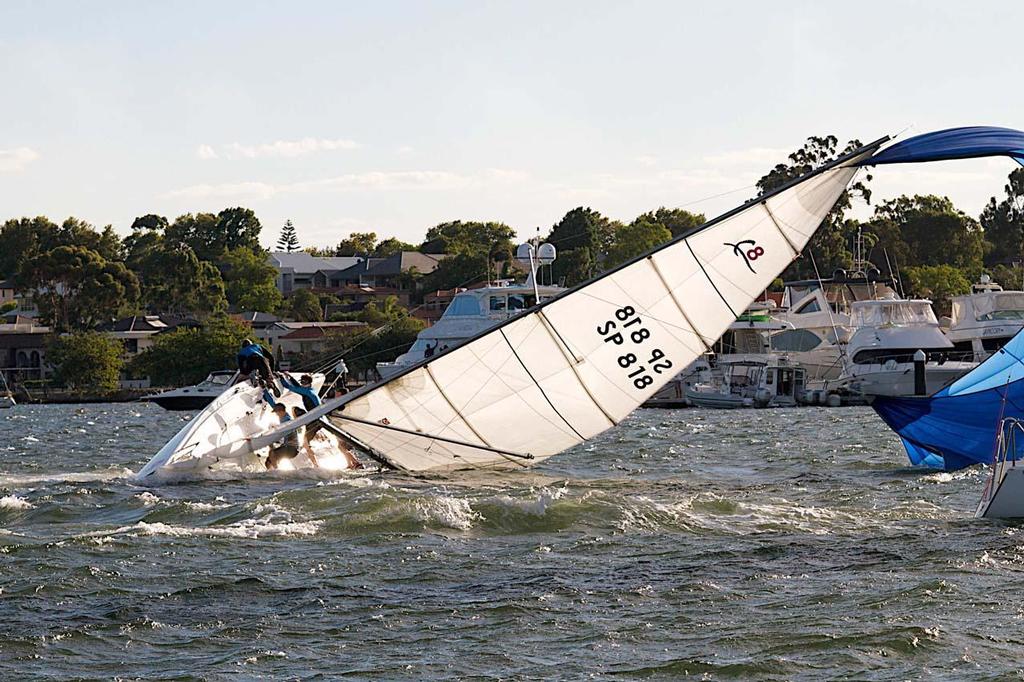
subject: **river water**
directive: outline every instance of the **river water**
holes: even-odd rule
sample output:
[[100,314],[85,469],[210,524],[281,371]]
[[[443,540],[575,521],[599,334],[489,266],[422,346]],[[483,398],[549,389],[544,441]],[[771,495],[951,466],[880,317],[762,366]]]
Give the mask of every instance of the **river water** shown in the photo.
[[981,468],[953,474],[910,471],[896,439],[867,408],[717,411],[638,411],[619,427],[528,472],[421,481],[387,472],[322,479],[279,477],[147,488],[129,478],[188,418],[144,403],[88,406],[23,406],[0,412],[0,678],[300,679],[340,677],[387,679],[463,678],[550,679],[702,676],[712,679],[969,679],[1019,675],[1024,663],[1021,599],[1024,536],[1019,525],[975,520],[972,513],[986,474]]

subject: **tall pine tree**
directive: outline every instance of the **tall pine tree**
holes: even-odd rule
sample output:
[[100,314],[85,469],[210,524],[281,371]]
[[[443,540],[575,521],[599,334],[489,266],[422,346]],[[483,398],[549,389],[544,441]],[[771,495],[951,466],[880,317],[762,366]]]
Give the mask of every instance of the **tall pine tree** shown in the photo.
[[300,247],[295,228],[290,219],[283,226],[277,245],[279,250],[289,252],[297,251]]

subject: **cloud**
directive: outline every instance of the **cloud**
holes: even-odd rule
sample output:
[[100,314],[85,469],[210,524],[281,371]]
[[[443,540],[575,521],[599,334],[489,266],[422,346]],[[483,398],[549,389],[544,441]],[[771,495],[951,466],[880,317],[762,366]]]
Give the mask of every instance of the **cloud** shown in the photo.
[[25,169],[27,165],[39,158],[39,153],[32,149],[27,147],[20,147],[10,150],[0,150],[0,172],[19,172]]
[[354,141],[346,139],[328,139],[307,137],[297,140],[280,140],[269,143],[257,144],[247,144],[235,143],[220,145],[219,151],[210,145],[202,144],[197,150],[198,157],[202,159],[210,159],[225,158],[234,160],[239,159],[274,158],[294,158],[319,152],[357,149],[360,145]]
[[194,185],[164,193],[163,198],[253,198],[264,199],[283,194],[326,192],[401,190],[418,190],[433,191],[476,188],[491,184],[508,184],[524,180],[528,175],[519,171],[492,168],[480,173],[467,175],[444,171],[375,171],[349,174],[313,180],[285,183],[268,183],[255,181]]
[[716,167],[756,167],[764,172],[771,169],[775,164],[788,162],[788,156],[792,150],[777,148],[757,147],[740,150],[736,150],[705,156],[703,160],[705,164]]
[[415,150],[415,148],[409,145],[402,145],[397,148],[396,152],[401,155],[407,155],[413,153]]
[[216,152],[211,145],[202,144],[198,147],[197,152],[197,156],[201,159],[207,160],[219,158]]

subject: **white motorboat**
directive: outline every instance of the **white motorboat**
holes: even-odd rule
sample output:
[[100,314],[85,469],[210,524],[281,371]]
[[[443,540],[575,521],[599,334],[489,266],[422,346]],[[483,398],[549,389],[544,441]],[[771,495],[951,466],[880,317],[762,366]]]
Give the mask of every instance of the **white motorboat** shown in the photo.
[[952,298],[952,316],[946,334],[956,349],[979,363],[999,349],[1024,326],[1024,291],[1005,291],[987,275],[983,275],[978,283],[972,285],[970,294]]
[[238,371],[226,370],[211,372],[205,380],[196,385],[166,391],[142,398],[143,401],[153,402],[168,410],[201,410],[211,403],[234,383],[238,375]]
[[697,407],[724,409],[747,407],[768,407],[795,406],[803,395],[805,384],[805,371],[801,368],[790,365],[785,358],[769,354],[735,355],[726,361],[719,360],[718,372],[710,383],[696,385],[686,393],[687,400]]
[[856,329],[846,349],[850,360],[836,385],[864,396],[907,396],[915,394],[915,382],[913,356],[919,350],[926,354],[925,373],[927,394],[931,394],[971,370],[977,363],[959,359],[952,343],[941,331],[929,299],[900,299],[893,296],[882,300],[858,301],[851,304],[851,323]]

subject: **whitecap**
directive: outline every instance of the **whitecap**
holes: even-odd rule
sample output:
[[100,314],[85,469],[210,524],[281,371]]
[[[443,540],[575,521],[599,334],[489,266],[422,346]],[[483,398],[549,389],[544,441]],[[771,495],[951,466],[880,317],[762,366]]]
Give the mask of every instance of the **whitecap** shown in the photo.
[[416,500],[416,509],[421,520],[429,522],[435,522],[448,527],[463,530],[469,530],[475,521],[483,520],[482,515],[473,510],[467,499],[443,496],[424,500]]
[[35,505],[25,499],[12,495],[8,496],[0,497],[0,509],[23,510],[34,508]]

